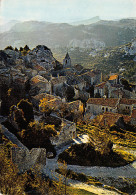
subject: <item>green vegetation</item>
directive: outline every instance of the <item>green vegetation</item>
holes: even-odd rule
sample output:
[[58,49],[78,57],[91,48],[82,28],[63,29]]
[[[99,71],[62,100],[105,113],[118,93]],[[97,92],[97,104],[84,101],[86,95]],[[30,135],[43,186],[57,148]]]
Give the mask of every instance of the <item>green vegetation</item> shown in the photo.
[[80,123],[77,127],[77,132],[83,134],[83,133],[87,133],[89,135],[90,139],[90,143],[87,144],[73,145],[68,149],[59,155],[59,161],[61,161],[65,160],[68,164],[72,164],[84,166],[107,166],[114,167],[123,166],[132,162],[136,159],[134,156],[129,153],[122,150],[112,149],[112,143],[129,147],[135,147],[136,145],[136,134],[132,132],[124,130],[121,131],[123,132],[117,131],[112,131],[107,127],[99,127],[98,123],[95,121],[91,124],[87,124],[87,125]]
[[98,121],[93,121],[92,123],[88,124],[78,123],[77,128],[77,132],[83,134],[83,133],[85,134],[87,133],[90,137],[95,138],[99,135],[102,135],[103,137],[107,136],[106,137],[113,142],[113,144],[121,145],[127,147],[136,149],[136,135],[135,131],[132,130],[136,129],[132,126],[128,126],[128,129],[125,130],[120,128],[113,128],[117,126],[111,126],[110,128],[106,126],[102,127],[102,125],[100,128]]
[[117,167],[126,165],[129,163],[135,160],[135,157],[132,155],[126,152],[120,150],[120,151],[113,150],[107,154],[102,154],[97,150],[89,143],[88,144],[72,145],[71,147],[60,154],[58,159],[60,162],[64,160],[65,161],[69,164],[71,164],[83,166],[100,166]]

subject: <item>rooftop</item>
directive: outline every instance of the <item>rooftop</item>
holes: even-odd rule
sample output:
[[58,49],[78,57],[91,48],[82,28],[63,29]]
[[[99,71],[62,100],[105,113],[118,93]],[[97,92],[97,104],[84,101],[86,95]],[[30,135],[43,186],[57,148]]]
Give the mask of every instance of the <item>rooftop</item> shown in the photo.
[[124,104],[129,105],[136,104],[136,99],[131,99],[123,98],[120,100],[120,104]]
[[87,104],[93,104],[100,105],[104,106],[115,107],[118,101],[118,98],[89,98],[87,102]]
[[107,82],[104,82],[100,84],[95,86],[96,89],[97,87],[100,88],[104,88],[106,83]]
[[109,126],[113,125],[117,122],[120,117],[123,117],[125,123],[128,123],[130,121],[131,117],[130,116],[116,113],[105,112],[107,113],[102,114],[104,115],[98,115],[101,116],[100,119],[100,125],[108,125]]
[[53,78],[51,81],[53,85],[57,85],[58,84],[63,83],[67,80],[65,76],[58,76],[60,77]]
[[114,74],[116,75],[111,75],[109,79],[110,80],[114,80],[118,78],[118,75]]
[[132,118],[136,119],[136,109],[133,109],[131,117]]

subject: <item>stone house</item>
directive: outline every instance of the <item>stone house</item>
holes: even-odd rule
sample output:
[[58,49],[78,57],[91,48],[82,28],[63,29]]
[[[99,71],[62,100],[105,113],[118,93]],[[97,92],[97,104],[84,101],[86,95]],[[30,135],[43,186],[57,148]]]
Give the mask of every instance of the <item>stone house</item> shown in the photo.
[[122,128],[124,127],[122,126],[126,125],[124,124],[130,122],[131,117],[127,115],[120,114],[116,113],[106,112],[100,115],[99,116],[98,122],[100,126],[106,126],[110,127],[112,125],[116,124]]
[[132,113],[133,109],[133,108],[136,104],[136,99],[131,99],[121,98],[118,105],[118,112],[122,114],[126,114],[130,115]]
[[101,72],[99,71],[89,71],[85,72],[85,73],[81,75],[84,79],[84,80],[90,84],[91,85],[95,85],[100,83],[101,79]]
[[136,127],[136,106],[132,111],[131,117],[131,121],[130,121],[132,125],[135,125]]
[[55,137],[50,138],[53,145],[60,145],[64,143],[66,143],[77,137],[76,132],[76,124],[73,122],[63,119],[61,124],[61,128],[59,133],[58,131],[58,135]]
[[108,112],[109,111],[114,113],[118,112],[118,111],[117,107],[118,103],[119,100],[114,98],[89,98],[87,102],[86,108],[86,112],[89,112],[95,115],[96,115],[106,112],[104,111]]
[[87,102],[86,111],[89,112],[94,113],[92,114],[96,115],[106,112],[110,112],[124,114],[130,115],[132,112],[133,108],[136,104],[136,99],[117,98],[89,98]]
[[77,89],[82,90],[86,87],[86,81],[81,77],[83,76],[77,75],[72,75],[74,76],[70,75],[72,76],[68,79],[67,80],[67,84],[72,86],[72,87]]
[[106,84],[106,82],[102,82],[104,83],[101,83],[97,85],[95,85],[94,90],[94,98],[98,93],[102,98],[105,94]]
[[61,89],[63,86],[64,83],[65,85],[67,80],[65,76],[59,76],[58,74],[58,77],[55,77],[51,78],[51,82],[50,80],[52,88],[51,90],[53,91],[51,92],[56,94],[57,91],[61,90]]

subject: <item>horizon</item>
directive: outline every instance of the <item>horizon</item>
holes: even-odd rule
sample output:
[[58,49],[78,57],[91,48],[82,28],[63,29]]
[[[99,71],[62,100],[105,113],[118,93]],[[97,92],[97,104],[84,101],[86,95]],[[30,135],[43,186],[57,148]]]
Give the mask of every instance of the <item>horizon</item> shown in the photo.
[[69,23],[81,21],[86,20],[88,20],[97,16],[99,16],[101,20],[117,20],[125,18],[135,18],[136,16],[136,1],[134,0],[95,0],[95,2],[92,0],[88,0],[84,1],[80,0],[64,0],[66,1],[60,0],[41,0],[37,1],[29,0],[29,2],[26,0],[23,1],[19,0],[0,0],[0,24],[3,24],[13,20],[24,21],[45,21],[55,23]]

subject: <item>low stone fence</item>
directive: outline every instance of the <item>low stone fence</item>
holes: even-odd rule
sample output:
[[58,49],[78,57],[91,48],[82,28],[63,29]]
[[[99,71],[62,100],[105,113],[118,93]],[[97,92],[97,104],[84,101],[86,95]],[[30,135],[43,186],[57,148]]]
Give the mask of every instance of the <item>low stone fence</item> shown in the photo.
[[20,173],[24,172],[32,168],[34,168],[38,169],[38,171],[42,172],[46,165],[46,149],[44,148],[33,148],[30,150],[20,142],[14,134],[13,134],[6,128],[2,125],[1,126],[1,131],[11,142],[17,146],[17,147],[12,148],[11,151],[12,162],[17,165],[18,168]]

